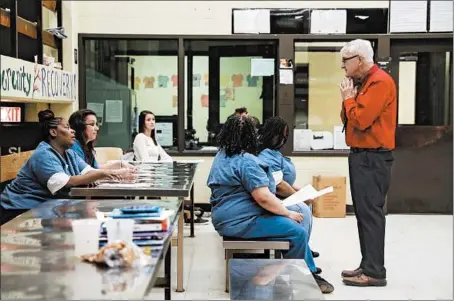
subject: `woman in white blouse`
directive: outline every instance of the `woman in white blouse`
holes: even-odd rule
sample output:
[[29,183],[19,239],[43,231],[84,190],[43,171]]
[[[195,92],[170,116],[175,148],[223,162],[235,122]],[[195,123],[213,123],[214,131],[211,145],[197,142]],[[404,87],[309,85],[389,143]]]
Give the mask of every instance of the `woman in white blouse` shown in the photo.
[[139,118],[139,134],[135,137],[133,145],[134,155],[136,161],[161,162],[172,162],[173,160],[165,151],[159,144],[156,139],[155,122],[155,116],[152,112],[144,110],[140,113]]

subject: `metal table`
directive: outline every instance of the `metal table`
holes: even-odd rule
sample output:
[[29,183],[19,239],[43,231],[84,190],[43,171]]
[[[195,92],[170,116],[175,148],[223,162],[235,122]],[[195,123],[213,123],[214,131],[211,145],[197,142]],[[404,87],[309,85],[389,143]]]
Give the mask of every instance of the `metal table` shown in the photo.
[[109,183],[103,182],[99,185],[88,187],[76,187],[72,188],[70,193],[72,197],[123,197],[127,196],[134,197],[178,197],[182,198],[189,197],[191,204],[191,237],[194,237],[194,183],[194,179],[197,163],[178,162],[166,163],[142,162],[131,161],[127,163],[139,167],[139,178],[130,185],[127,184],[123,185],[115,183]]
[[229,263],[230,269],[229,275],[230,279],[230,300],[325,300],[311,273],[304,260],[268,259],[231,259]]
[[[190,212],[191,216],[190,233],[191,237],[195,237],[194,230],[194,177],[198,163],[176,162],[168,163],[140,162],[133,161],[127,162],[139,168],[139,178],[131,184],[125,184],[102,182],[101,184],[90,187],[78,187],[72,188],[70,193],[72,197],[84,197],[88,198],[101,197],[147,197],[151,198],[162,197],[178,197],[183,200],[186,196],[190,198]],[[177,254],[177,292],[184,292],[183,283],[183,235],[184,217],[182,213],[178,225]]]
[[159,269],[164,261],[165,267],[165,300],[171,300],[171,238],[175,223],[183,208],[183,202],[177,199],[165,201],[157,200],[148,200],[130,201],[128,205],[150,204],[163,206],[176,212],[170,218],[171,229],[164,241],[162,247],[152,247],[153,265],[132,270],[124,270],[101,268],[89,263],[81,262],[74,254],[73,236],[70,222],[75,219],[92,218],[96,217],[95,211],[109,212],[113,209],[124,206],[124,200],[104,200],[94,201],[72,200],[57,200],[49,201],[1,226],[1,299],[38,299],[42,300],[53,299],[103,299],[107,300],[120,299],[143,299],[149,292],[155,283]]

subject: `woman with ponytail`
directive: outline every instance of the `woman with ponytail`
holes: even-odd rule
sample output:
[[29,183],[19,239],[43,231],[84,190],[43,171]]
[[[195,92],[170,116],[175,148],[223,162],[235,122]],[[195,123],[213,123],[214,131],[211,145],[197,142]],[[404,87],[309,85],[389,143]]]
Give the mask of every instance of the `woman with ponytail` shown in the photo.
[[68,198],[70,188],[76,186],[87,185],[102,179],[121,179],[133,177],[128,169],[120,170],[95,170],[70,149],[75,142],[75,134],[65,119],[55,116],[51,110],[39,111],[38,115],[41,128],[42,140],[26,163],[21,169],[14,180],[5,187],[0,199],[1,225],[20,214],[41,204],[49,199]]

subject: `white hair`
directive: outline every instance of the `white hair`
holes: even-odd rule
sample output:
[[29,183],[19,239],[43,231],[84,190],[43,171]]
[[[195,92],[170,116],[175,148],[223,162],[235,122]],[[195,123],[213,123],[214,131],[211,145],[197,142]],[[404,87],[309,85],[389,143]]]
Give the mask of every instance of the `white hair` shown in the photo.
[[340,52],[342,56],[345,54],[349,54],[350,56],[357,55],[363,58],[364,58],[365,61],[369,63],[373,63],[375,61],[373,60],[374,54],[373,49],[371,43],[367,40],[357,39],[347,43],[341,50]]

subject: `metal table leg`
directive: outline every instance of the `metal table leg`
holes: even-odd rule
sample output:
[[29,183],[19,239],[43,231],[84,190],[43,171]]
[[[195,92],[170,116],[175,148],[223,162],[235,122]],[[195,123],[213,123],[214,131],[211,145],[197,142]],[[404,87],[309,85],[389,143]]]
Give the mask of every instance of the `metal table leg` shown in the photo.
[[177,247],[177,287],[176,292],[184,292],[183,283],[183,242],[184,220],[184,199],[182,199],[182,205],[181,211],[179,216],[178,227],[178,231],[177,238],[178,242]]
[[195,237],[194,215],[194,183],[193,185],[190,192],[190,203],[191,201],[190,210],[191,219],[190,230],[190,237]]
[[171,300],[171,288],[172,284],[171,277],[171,261],[172,247],[170,244],[169,246],[165,256],[165,268],[164,266],[165,282],[166,282],[165,287],[164,296],[165,300]]

